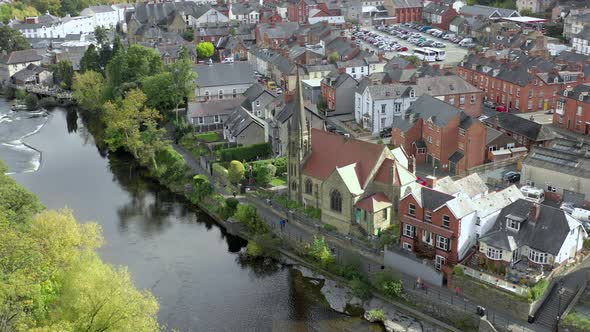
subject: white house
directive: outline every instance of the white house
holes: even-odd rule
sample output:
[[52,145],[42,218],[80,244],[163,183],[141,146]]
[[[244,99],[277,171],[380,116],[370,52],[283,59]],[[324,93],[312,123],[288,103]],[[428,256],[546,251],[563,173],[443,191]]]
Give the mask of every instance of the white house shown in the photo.
[[9,26],[20,31],[25,38],[65,38],[66,35],[71,34],[84,34],[93,32],[94,30],[93,18],[89,16],[78,16],[74,17],[68,16],[61,18],[48,14],[45,15],[36,17],[27,17],[24,22],[14,21],[9,22]]
[[572,36],[572,48],[578,53],[586,55],[590,55],[590,25],[586,25],[580,32]]
[[260,13],[257,8],[245,4],[239,3],[232,3],[229,7],[229,19],[232,20],[239,21],[245,23],[258,23],[259,19]]
[[406,109],[410,107],[411,103],[417,99],[416,93],[413,86],[401,84],[385,85],[373,85],[363,86],[361,83],[361,88],[355,92],[355,107],[354,112],[356,122],[364,128],[369,129],[372,134],[378,134],[385,129],[391,128],[394,117],[401,116]]
[[14,51],[7,55],[0,56],[0,83],[6,82],[16,73],[24,69],[31,64],[38,66],[40,66],[42,58],[36,51],[32,49],[27,49],[29,50]]
[[119,16],[117,11],[111,7],[106,5],[100,5],[96,6],[91,6],[81,11],[80,15],[88,16],[92,17],[94,27],[110,28],[114,28],[119,21]]
[[229,21],[228,17],[216,9],[208,5],[200,5],[193,11],[191,15],[187,15],[188,17],[188,25],[195,27],[198,27],[212,23],[225,23]]

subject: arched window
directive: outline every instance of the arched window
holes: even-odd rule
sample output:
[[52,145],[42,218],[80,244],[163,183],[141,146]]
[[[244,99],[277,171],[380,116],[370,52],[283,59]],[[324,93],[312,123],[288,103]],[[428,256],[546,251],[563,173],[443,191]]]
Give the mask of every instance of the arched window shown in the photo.
[[312,181],[308,179],[307,179],[305,183],[305,193],[308,194],[312,194],[312,189],[313,191],[312,185]]
[[296,191],[297,189],[297,182],[295,181],[293,181],[291,185],[291,187],[292,191]]
[[339,191],[337,190],[333,190],[330,196],[330,206],[333,211],[342,212],[342,197]]

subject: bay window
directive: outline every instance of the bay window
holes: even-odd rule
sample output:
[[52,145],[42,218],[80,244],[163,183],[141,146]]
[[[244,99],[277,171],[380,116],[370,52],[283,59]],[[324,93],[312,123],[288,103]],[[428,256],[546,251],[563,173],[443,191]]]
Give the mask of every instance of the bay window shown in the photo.
[[502,260],[503,251],[501,249],[497,249],[492,247],[489,247],[487,248],[486,257],[493,260]]
[[538,251],[533,249],[529,249],[529,253],[528,256],[529,260],[535,263],[540,264],[547,264],[548,262],[548,255],[547,253]]

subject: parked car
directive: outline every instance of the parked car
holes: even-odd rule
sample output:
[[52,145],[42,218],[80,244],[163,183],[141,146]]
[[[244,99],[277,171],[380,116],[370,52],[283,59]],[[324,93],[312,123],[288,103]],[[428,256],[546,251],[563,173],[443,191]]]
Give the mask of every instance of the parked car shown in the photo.
[[402,46],[398,49],[396,49],[396,51],[401,52],[405,52],[409,50],[408,47]]
[[231,57],[226,57],[228,58],[224,58],[222,61],[222,63],[234,63],[234,59]]
[[435,42],[433,45],[434,47],[439,48],[445,48],[446,46],[447,45],[441,42]]
[[386,128],[382,130],[379,135],[381,139],[382,138],[391,137],[392,135],[392,129],[390,128]]
[[484,101],[483,105],[486,107],[490,108],[494,108],[496,107],[496,103],[494,103],[494,102],[490,100],[485,100],[487,101]]
[[508,181],[510,183],[516,183],[520,181],[521,174],[518,172],[513,171],[509,171],[503,175],[503,179],[504,181]]
[[506,105],[502,104],[496,106],[496,111],[499,112],[509,112],[508,107]]

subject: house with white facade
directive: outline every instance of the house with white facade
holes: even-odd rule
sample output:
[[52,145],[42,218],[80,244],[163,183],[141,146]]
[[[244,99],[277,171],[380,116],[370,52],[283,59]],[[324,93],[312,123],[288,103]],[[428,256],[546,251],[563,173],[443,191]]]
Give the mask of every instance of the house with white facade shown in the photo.
[[372,134],[378,134],[385,129],[391,128],[394,117],[402,116],[404,111],[410,107],[411,103],[417,99],[416,92],[413,85],[405,84],[377,85],[371,85],[361,84],[355,94],[355,104],[354,113],[356,122],[364,128],[370,130]]
[[21,32],[25,38],[65,38],[66,35],[71,34],[84,34],[94,32],[94,27],[93,18],[89,16],[78,16],[74,17],[68,16],[61,18],[48,14],[42,16],[28,17],[22,22],[13,20],[9,22],[9,26]]
[[590,55],[590,25],[585,25],[583,29],[579,33],[572,35],[572,48],[578,53],[586,55]]
[[96,6],[91,6],[81,11],[80,15],[92,17],[94,27],[110,28],[114,28],[119,21],[119,16],[117,11],[111,7],[106,5],[100,5]]
[[29,50],[14,51],[7,55],[0,57],[0,83],[4,84],[5,82],[9,81],[12,76],[18,72],[26,68],[32,64],[40,67],[42,58],[36,51],[32,49],[27,49]]
[[248,4],[238,3],[231,3],[229,6],[229,19],[245,23],[254,24],[259,22],[260,12],[257,8],[252,6]]

